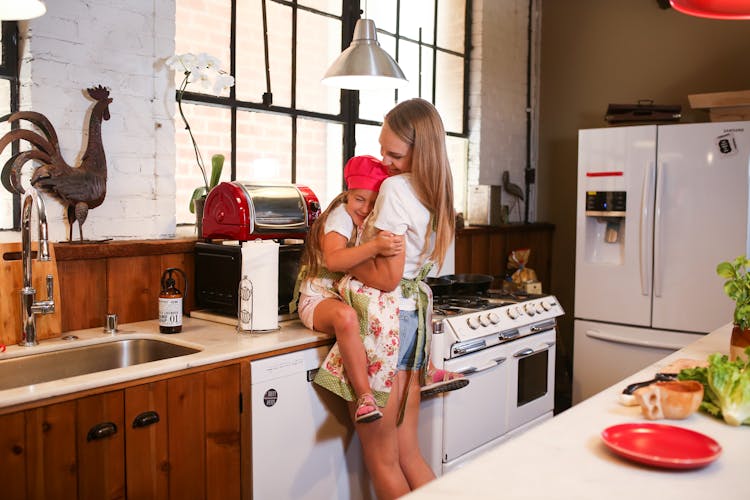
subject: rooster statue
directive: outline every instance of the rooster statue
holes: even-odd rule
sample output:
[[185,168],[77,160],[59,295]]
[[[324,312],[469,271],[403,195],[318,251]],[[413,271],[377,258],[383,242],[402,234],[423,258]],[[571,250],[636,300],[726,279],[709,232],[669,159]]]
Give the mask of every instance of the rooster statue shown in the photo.
[[14,113],[0,119],[12,123],[24,119],[33,124],[41,133],[31,130],[18,128],[10,131],[0,138],[0,153],[13,141],[26,140],[32,149],[13,154],[3,167],[1,178],[2,183],[10,192],[24,193],[21,183],[21,169],[29,161],[37,161],[40,165],[34,169],[31,178],[31,185],[44,190],[56,196],[67,208],[67,217],[69,224],[69,241],[73,239],[73,224],[78,222],[80,240],[83,241],[82,226],[87,217],[88,211],[101,205],[106,196],[107,165],[101,135],[101,122],[110,118],[109,105],[113,100],[109,96],[109,90],[100,85],[85,90],[96,102],[89,119],[88,142],[77,167],[70,167],[62,157],[56,132],[49,120],[42,114],[31,111],[22,111]]

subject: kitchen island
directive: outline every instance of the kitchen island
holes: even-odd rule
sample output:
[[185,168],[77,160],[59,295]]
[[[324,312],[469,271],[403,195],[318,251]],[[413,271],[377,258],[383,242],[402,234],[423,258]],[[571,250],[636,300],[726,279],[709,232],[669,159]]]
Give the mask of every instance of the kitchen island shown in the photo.
[[[683,420],[645,420],[638,405],[627,407],[618,403],[618,395],[629,383],[651,379],[663,367],[681,358],[704,360],[713,352],[728,353],[731,325],[730,323],[538,426],[484,454],[463,467],[444,476],[406,496],[409,500],[428,499],[530,498],[559,499],[691,499],[698,498],[745,499],[749,497],[746,485],[750,461],[750,426],[733,427],[700,411]],[[720,456],[706,467],[688,470],[663,469],[638,464],[614,454],[603,443],[600,435],[603,430],[616,424],[652,422],[677,426],[697,431],[717,441],[723,449]]]

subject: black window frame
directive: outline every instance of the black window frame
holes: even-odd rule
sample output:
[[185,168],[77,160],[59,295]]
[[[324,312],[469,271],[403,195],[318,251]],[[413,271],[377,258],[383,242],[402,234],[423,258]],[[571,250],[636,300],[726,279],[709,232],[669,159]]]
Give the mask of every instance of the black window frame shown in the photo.
[[[19,86],[19,82],[18,25],[16,21],[2,21],[1,25],[2,33],[2,57],[0,61],[0,79],[5,79],[10,81],[10,112],[13,113],[19,110],[20,91]],[[13,230],[20,230],[20,195],[17,193],[12,193],[12,207],[13,212],[12,227]],[[11,153],[14,154],[18,153],[18,143],[14,142],[11,146]],[[13,129],[19,128],[18,122],[11,125]]]

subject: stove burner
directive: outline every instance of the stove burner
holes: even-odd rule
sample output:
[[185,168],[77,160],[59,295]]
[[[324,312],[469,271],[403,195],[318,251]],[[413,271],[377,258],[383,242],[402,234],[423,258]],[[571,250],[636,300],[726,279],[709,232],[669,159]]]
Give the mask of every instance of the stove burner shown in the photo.
[[433,298],[433,304],[434,308],[445,309],[454,309],[458,308],[469,309],[483,309],[489,306],[489,300],[476,296],[442,296]]

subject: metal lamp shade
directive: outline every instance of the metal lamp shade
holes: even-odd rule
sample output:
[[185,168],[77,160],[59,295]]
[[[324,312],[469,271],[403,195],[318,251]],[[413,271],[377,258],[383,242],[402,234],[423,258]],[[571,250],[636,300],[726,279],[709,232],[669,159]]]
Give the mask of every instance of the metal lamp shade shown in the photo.
[[671,7],[682,13],[694,16],[712,19],[735,20],[746,20],[750,19],[750,2],[747,0],[670,0]]
[[25,20],[35,18],[43,15],[46,11],[46,5],[40,0],[0,0],[0,20],[6,21],[19,20]]
[[374,21],[367,19],[359,19],[355,26],[353,39],[349,47],[343,51],[330,67],[322,79],[323,84],[343,89],[360,90],[368,90],[403,87],[408,84],[404,74],[394,59],[385,51],[381,48],[378,41]]

